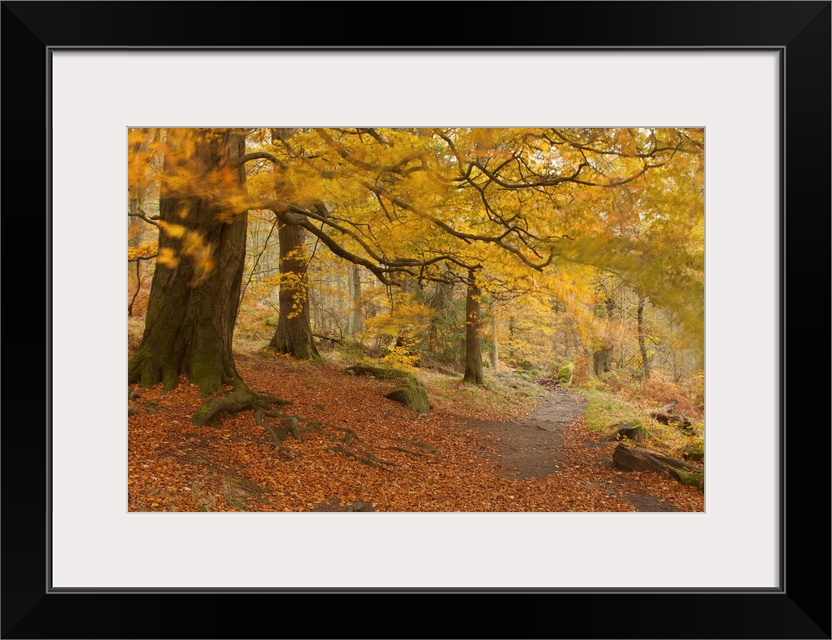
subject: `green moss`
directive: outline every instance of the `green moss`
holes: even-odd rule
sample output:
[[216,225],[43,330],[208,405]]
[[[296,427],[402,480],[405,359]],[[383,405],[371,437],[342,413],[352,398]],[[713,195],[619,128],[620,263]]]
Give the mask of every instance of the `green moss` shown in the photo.
[[621,429],[625,427],[630,430],[631,435],[627,435],[631,440],[640,441],[650,437],[650,432],[640,420],[635,420],[618,426],[619,434]]
[[379,366],[374,364],[359,363],[346,369],[356,375],[368,375],[378,379],[389,380],[405,379],[406,380],[415,380],[412,374],[393,368]]
[[140,375],[142,387],[150,387],[154,385],[159,382],[159,378],[155,371],[149,366],[144,366],[141,370],[141,375]]
[[612,425],[639,421],[640,412],[637,408],[630,405],[612,394],[597,390],[589,389],[580,389],[581,393],[588,400],[584,411],[585,415],[587,428],[591,430],[605,432]]
[[692,486],[697,488],[701,491],[704,491],[704,471],[700,472],[693,472],[680,469],[673,470],[677,473],[680,483],[687,486]]
[[197,410],[191,420],[196,424],[203,424],[205,418],[210,412],[212,410],[210,406],[205,403]]
[[418,380],[414,376],[409,376],[406,384],[391,391],[383,396],[389,399],[400,403],[409,408],[422,414],[427,414],[431,408],[427,394],[424,388]]
[[574,364],[570,362],[565,365],[561,367],[557,374],[558,380],[561,385],[565,385],[570,383],[572,375],[574,368]]
[[174,368],[169,367],[164,370],[163,374],[163,378],[164,386],[163,392],[166,393],[174,389],[178,386],[179,382],[178,371]]
[[700,462],[704,462],[704,440],[701,438],[692,438],[692,439],[679,448],[679,453],[684,459],[695,460]]
[[191,382],[199,386],[201,395],[207,396],[221,390],[221,368],[218,363],[215,354],[210,352],[206,352],[201,354],[196,354],[191,357],[189,374]]
[[315,362],[321,362],[322,358],[317,352],[313,350],[311,346],[305,346],[299,350],[299,353],[295,355],[298,359],[305,360],[309,360]]

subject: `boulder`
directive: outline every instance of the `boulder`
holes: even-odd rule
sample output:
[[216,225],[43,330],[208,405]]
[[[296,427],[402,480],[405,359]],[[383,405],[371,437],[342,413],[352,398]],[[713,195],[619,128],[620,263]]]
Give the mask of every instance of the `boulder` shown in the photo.
[[400,403],[406,407],[415,411],[422,415],[427,415],[431,408],[426,391],[419,381],[412,375],[405,380],[405,384],[385,394],[384,397]]
[[395,369],[372,365],[358,364],[345,368],[345,370],[349,375],[370,376],[380,379],[398,379],[412,377],[412,375],[402,371]]
[[431,408],[426,391],[421,383],[414,375],[400,370],[368,364],[357,364],[347,368],[346,373],[353,375],[366,375],[385,380],[402,380],[402,385],[385,394],[384,397],[397,402],[417,412],[422,416],[426,416]]

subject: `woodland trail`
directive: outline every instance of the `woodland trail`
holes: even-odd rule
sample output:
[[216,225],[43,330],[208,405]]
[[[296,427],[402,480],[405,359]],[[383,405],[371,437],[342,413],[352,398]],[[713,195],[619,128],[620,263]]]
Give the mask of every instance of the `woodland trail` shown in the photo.
[[585,401],[581,394],[568,389],[556,388],[538,404],[532,412],[520,419],[507,422],[480,421],[472,420],[469,424],[496,441],[496,452],[488,454],[498,466],[498,473],[501,477],[513,479],[537,478],[562,472],[566,469],[587,471],[578,476],[587,489],[605,489],[611,496],[632,504],[636,511],[649,512],[671,512],[677,510],[671,501],[635,490],[632,485],[637,484],[624,474],[617,474],[613,479],[600,480],[596,474],[602,469],[613,470],[612,454],[617,442],[592,437],[581,423]]
[[576,392],[559,388],[544,398],[532,412],[522,418],[507,422],[471,421],[472,425],[496,438],[499,445],[494,461],[498,464],[498,474],[504,478],[519,479],[541,477],[557,472],[563,467],[565,454],[563,434],[567,425],[582,415],[584,398]]

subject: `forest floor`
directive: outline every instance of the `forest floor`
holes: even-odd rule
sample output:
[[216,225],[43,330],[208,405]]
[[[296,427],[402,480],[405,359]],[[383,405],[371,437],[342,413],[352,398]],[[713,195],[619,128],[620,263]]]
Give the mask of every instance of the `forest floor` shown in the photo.
[[612,451],[618,443],[585,427],[582,396],[571,389],[547,390],[514,374],[491,375],[485,388],[465,384],[458,377],[425,370],[417,372],[429,393],[433,408],[425,418],[382,396],[396,386],[396,382],[346,374],[344,363],[328,358],[323,362],[306,362],[260,353],[240,353],[237,357],[238,370],[252,389],[269,391],[288,403],[277,410],[297,417],[304,432],[302,442],[287,437],[281,452],[249,410],[231,415],[215,427],[195,427],[190,419],[204,400],[183,375],[179,388],[163,395],[161,385],[145,389],[132,385],[138,396],[129,402],[138,412],[129,418],[128,493],[129,511],[342,511],[425,512],[704,511],[704,493],[652,472],[625,472],[612,468]]

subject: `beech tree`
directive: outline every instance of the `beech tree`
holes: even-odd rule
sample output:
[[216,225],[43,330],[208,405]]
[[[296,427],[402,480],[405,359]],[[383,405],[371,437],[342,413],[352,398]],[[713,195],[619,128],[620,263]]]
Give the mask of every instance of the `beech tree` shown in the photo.
[[481,301],[482,291],[477,281],[477,274],[474,269],[469,269],[468,276],[466,302],[466,317],[465,364],[464,381],[476,384],[483,384],[484,380],[482,363],[481,332],[482,323],[480,315],[481,311]]
[[128,380],[148,387],[162,381],[168,390],[178,386],[180,374],[185,374],[206,395],[222,390],[222,384],[239,380],[232,352],[232,337],[239,299],[245,252],[247,211],[240,203],[245,180],[244,168],[236,162],[244,152],[244,132],[228,129],[169,129],[166,133],[158,219],[155,223],[159,228],[157,267],[154,273],[141,345],[129,361]]
[[304,238],[305,232],[302,227],[283,224],[279,229],[280,272],[281,278],[279,293],[279,316],[277,328],[268,346],[280,353],[289,354],[299,359],[312,359],[320,357],[312,335],[308,294],[307,271],[308,256],[306,254]]

